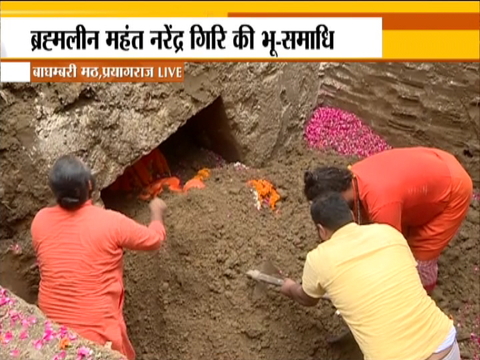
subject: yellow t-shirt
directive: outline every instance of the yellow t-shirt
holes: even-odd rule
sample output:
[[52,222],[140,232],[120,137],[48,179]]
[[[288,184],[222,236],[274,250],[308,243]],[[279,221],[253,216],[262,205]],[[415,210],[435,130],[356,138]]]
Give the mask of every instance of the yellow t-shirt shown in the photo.
[[375,224],[360,226],[352,222],[335,232],[331,239],[322,243],[308,254],[304,268],[302,286],[306,294],[317,299],[327,292],[333,304],[339,311],[351,330],[363,353],[366,360],[426,360],[446,339],[453,323],[436,305],[423,288],[416,267],[416,263],[403,235],[389,225]]

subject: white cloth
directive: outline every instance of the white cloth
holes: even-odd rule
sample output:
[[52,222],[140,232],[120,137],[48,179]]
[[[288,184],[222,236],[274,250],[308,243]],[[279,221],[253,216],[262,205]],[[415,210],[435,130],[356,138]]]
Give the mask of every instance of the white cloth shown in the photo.
[[[439,346],[435,352],[436,353],[443,351],[451,346],[456,342],[456,328],[453,326],[444,342]],[[458,348],[458,343],[457,346]]]
[[457,342],[458,341],[455,341],[451,350],[442,360],[461,360],[461,356],[459,346]]

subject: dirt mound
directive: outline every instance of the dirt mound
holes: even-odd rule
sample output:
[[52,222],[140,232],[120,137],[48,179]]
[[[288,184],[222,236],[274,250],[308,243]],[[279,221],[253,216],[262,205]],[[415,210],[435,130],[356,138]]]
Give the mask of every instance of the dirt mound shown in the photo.
[[[165,248],[157,253],[128,253],[126,257],[126,314],[130,334],[140,360],[167,359],[233,359],[240,360],[263,359],[287,360],[298,359],[363,359],[354,343],[348,343],[339,348],[330,348],[326,342],[328,336],[337,334],[345,328],[341,319],[335,315],[335,310],[328,302],[309,310],[295,304],[272,290],[261,299],[252,298],[253,284],[244,276],[247,270],[257,267],[267,257],[292,278],[300,279],[306,253],[316,245],[318,239],[308,213],[308,206],[302,194],[302,170],[323,163],[349,164],[348,159],[298,149],[285,157],[283,161],[261,170],[239,170],[231,166],[214,170],[205,190],[193,191],[186,195],[164,194],[170,208],[167,220],[168,238]],[[478,279],[478,256],[480,249],[478,236],[478,207],[472,211],[466,224],[453,245],[442,258],[440,273],[441,286],[436,298],[445,311],[461,322],[460,328],[463,352],[473,357],[475,349],[469,334],[475,331],[476,304],[479,298]],[[267,178],[276,185],[282,197],[277,211],[272,212],[267,208],[257,212],[253,195],[245,184],[249,179]],[[138,201],[126,201],[118,200],[107,204],[144,223],[149,221],[148,206]]]
[[[205,189],[184,195],[165,195],[170,208],[168,219],[168,243],[162,252],[153,254],[129,253],[126,259],[127,317],[130,332],[140,359],[284,359],[316,357],[334,359],[346,358],[326,349],[325,334],[340,332],[341,320],[335,318],[334,309],[329,305],[308,310],[298,307],[274,292],[256,301],[252,297],[253,284],[244,276],[247,270],[257,267],[266,256],[291,276],[300,276],[306,250],[315,246],[316,236],[308,216],[308,208],[301,193],[301,173],[297,170],[307,165],[295,163],[290,166],[261,170],[237,170],[233,166],[213,171]],[[267,178],[276,185],[283,198],[276,212],[265,209],[260,211],[256,210],[254,196],[246,184],[249,179]],[[148,223],[149,211],[144,202],[106,204],[118,209],[141,222]]]

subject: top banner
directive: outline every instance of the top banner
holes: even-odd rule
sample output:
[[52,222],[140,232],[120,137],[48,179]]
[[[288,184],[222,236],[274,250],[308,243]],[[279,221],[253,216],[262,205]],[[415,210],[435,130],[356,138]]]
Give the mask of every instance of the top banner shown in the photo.
[[186,59],[256,59],[271,58],[294,59],[343,58],[382,58],[382,18],[291,18],[287,21],[279,18],[143,18],[7,18],[2,20],[2,38],[3,58],[32,59],[56,58],[136,58],[159,59],[165,58]]
[[193,61],[468,61],[478,61],[480,56],[480,17],[478,2],[434,2],[321,2],[317,1],[255,2],[206,2],[202,1],[186,2],[103,1],[45,2],[1,1],[1,60],[8,61],[59,59],[131,59]]

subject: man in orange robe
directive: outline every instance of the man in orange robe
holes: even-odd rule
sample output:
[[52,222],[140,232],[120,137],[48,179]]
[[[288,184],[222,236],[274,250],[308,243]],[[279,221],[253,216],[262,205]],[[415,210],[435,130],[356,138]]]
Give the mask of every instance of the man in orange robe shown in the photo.
[[150,203],[151,221],[148,228],[117,212],[103,209],[92,204],[91,195],[94,188],[94,180],[89,169],[78,159],[72,156],[63,156],[56,161],[50,173],[50,186],[56,198],[57,206],[42,209],[36,215],[31,226],[33,245],[37,255],[41,278],[38,303],[41,310],[52,320],[70,328],[83,337],[102,345],[111,342],[113,349],[122,353],[130,360],[135,359],[135,352],[129,340],[123,314],[124,296],[123,273],[123,249],[138,250],[157,250],[166,238],[163,216],[166,206],[164,202],[157,198]]
[[332,167],[321,167],[305,173],[305,195],[310,201],[319,195],[328,191],[340,192],[349,203],[359,224],[372,223],[382,223],[390,225],[403,233],[407,240],[417,263],[417,268],[425,289],[430,293],[436,285],[438,270],[438,259],[441,253],[456,234],[467,214],[473,193],[473,186],[471,178],[454,156],[442,150],[422,147],[400,148],[389,150],[376,154],[354,164],[351,169]]

